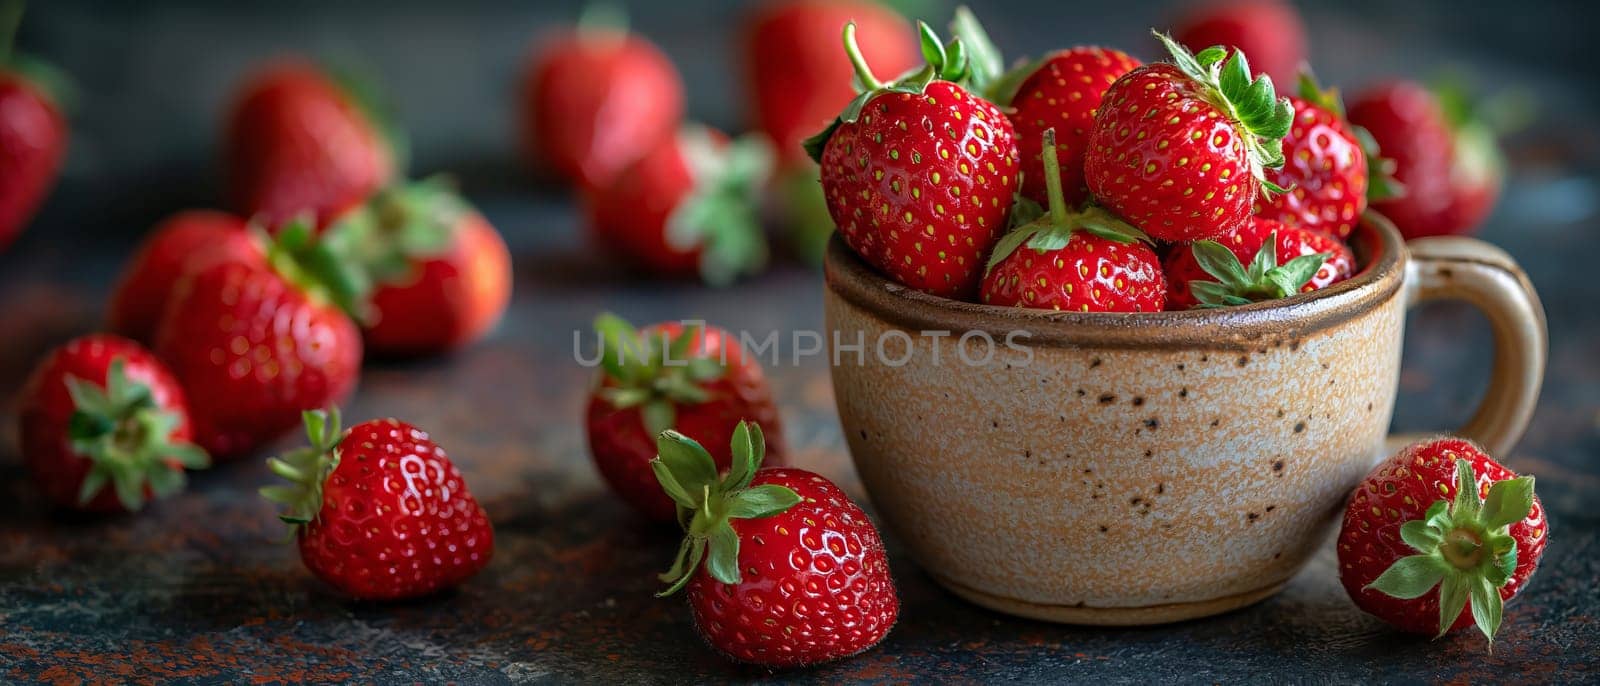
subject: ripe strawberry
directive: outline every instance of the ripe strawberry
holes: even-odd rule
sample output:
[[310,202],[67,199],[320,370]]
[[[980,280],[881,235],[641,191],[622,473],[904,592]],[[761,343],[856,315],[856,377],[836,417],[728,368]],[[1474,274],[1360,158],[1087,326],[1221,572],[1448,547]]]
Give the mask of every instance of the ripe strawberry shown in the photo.
[[844,46],[866,91],[851,102],[830,127],[807,141],[807,149],[822,166],[821,181],[832,216],[846,244],[868,262],[908,287],[943,297],[970,299],[976,297],[986,257],[1004,232],[1013,194],[1018,186],[1018,157],[1011,124],[998,107],[956,83],[969,75],[967,46],[959,39],[945,46],[925,24],[919,24],[927,66],[895,83],[884,85],[873,76],[856,44],[854,24],[845,25]]
[[231,214],[208,210],[189,210],[172,215],[156,226],[127,265],[110,299],[108,321],[111,329],[139,341],[151,342],[163,310],[175,285],[187,271],[187,265],[210,258],[219,253],[241,261],[263,255],[263,249],[245,221]]
[[1401,197],[1373,203],[1373,207],[1393,221],[1406,238],[1468,233],[1477,227],[1487,215],[1498,196],[1503,177],[1503,164],[1491,130],[1473,117],[1462,96],[1452,92],[1436,95],[1417,83],[1396,80],[1370,88],[1358,97],[1350,109],[1350,120],[1366,128],[1395,164],[1394,175],[1406,190]]
[[292,61],[272,65],[249,80],[237,98],[228,118],[224,147],[232,196],[239,210],[246,216],[260,216],[267,225],[276,225],[310,212],[321,226],[362,201],[393,178],[400,167],[397,135],[367,98],[358,97],[355,83],[339,84],[316,67],[306,62]]
[[1289,132],[1293,114],[1287,99],[1277,99],[1271,80],[1260,76],[1251,82],[1245,54],[1212,47],[1194,55],[1159,32],[1176,63],[1160,63],[1137,68],[1114,83],[1105,95],[1090,136],[1084,171],[1089,188],[1101,204],[1158,240],[1185,241],[1212,238],[1237,229],[1249,219],[1252,204],[1262,189],[1282,190],[1263,179],[1265,169],[1283,166],[1281,139]]
[[657,324],[638,331],[616,316],[605,313],[595,320],[602,347],[602,372],[587,405],[586,427],[591,453],[600,474],[622,499],[650,518],[665,521],[673,518],[673,503],[660,492],[647,464],[655,453],[655,436],[668,428],[704,437],[718,447],[714,459],[721,469],[730,465],[730,454],[720,449],[743,418],[763,424],[773,433],[773,462],[785,465],[777,409],[758,360],[749,358],[737,339],[728,331],[701,323],[687,326],[672,322]]
[[668,595],[686,586],[697,631],[710,647],[735,661],[776,668],[807,666],[859,654],[882,641],[898,616],[899,602],[880,536],[868,517],[836,485],[809,471],[789,468],[761,468],[763,436],[759,425],[741,422],[731,437],[733,462],[726,476],[720,476],[704,446],[674,430],[663,432],[656,441],[660,456],[650,462],[662,488],[678,506],[687,533],[671,568],[659,578],[671,586],[660,595]]
[[1246,226],[1215,241],[1199,241],[1168,253],[1164,266],[1168,285],[1167,306],[1169,310],[1236,305],[1285,297],[1301,292],[1310,292],[1349,278],[1354,272],[1354,254],[1346,244],[1328,234],[1308,229],[1288,226],[1270,219],[1255,216]]
[[21,453],[37,488],[56,506],[99,512],[137,511],[148,497],[166,497],[184,488],[184,468],[199,469],[210,464],[205,452],[191,443],[189,414],[182,391],[168,370],[148,351],[133,341],[112,335],[98,334],[77,338],[54,350],[35,370],[23,390],[18,418]]
[[1197,51],[1216,45],[1238,49],[1249,55],[1256,68],[1252,75],[1266,74],[1282,84],[1292,80],[1306,59],[1306,40],[1304,23],[1293,6],[1282,0],[1219,0],[1194,9],[1179,21],[1174,35],[1178,42]]
[[4,250],[24,228],[55,183],[69,136],[68,125],[61,108],[61,92],[66,85],[54,68],[11,51],[12,34],[20,18],[21,3],[13,3],[0,11],[13,14],[8,26],[0,25],[0,251]]
[[985,304],[1087,312],[1091,311],[1114,312],[1160,311],[1164,308],[1166,286],[1157,253],[1138,241],[1149,241],[1149,237],[1094,205],[1076,213],[1070,212],[1063,197],[1062,176],[1054,128],[1043,131],[1041,168],[1046,179],[1049,212],[1045,213],[1028,199],[1018,200],[1031,206],[1015,210],[1014,221],[1026,215],[1040,215],[1001,239],[988,263],[988,271],[982,284],[981,299]]
[[335,271],[343,264],[322,243],[312,240],[310,227],[297,223],[280,232],[265,258],[221,255],[192,266],[190,273],[177,283],[157,328],[155,350],[179,378],[192,405],[195,441],[219,459],[240,456],[296,426],[300,412],[345,400],[355,387],[362,355],[359,331],[340,306],[349,307],[348,277]]
[[1005,100],[1015,111],[1011,116],[1022,161],[1022,195],[1043,205],[1047,199],[1040,142],[1046,129],[1055,129],[1065,198],[1069,205],[1076,206],[1088,199],[1089,191],[1085,183],[1083,169],[1089,134],[1106,89],[1120,77],[1141,65],[1140,61],[1118,50],[1096,47],[1077,47],[1055,52],[1027,68],[1029,73],[1012,96]]
[[849,58],[838,49],[839,28],[854,20],[866,60],[888,73],[900,73],[915,67],[920,57],[916,42],[910,39],[910,26],[903,17],[881,4],[859,0],[781,0],[767,3],[748,16],[743,33],[746,84],[756,128],[770,139],[783,169],[809,165],[801,142],[824,126],[856,95],[849,82],[854,72]]
[[672,136],[682,120],[685,100],[681,78],[669,59],[647,40],[627,31],[625,26],[607,26],[591,14],[577,27],[549,37],[526,65],[522,82],[520,127],[524,151],[536,167],[548,169],[581,186],[604,185],[647,150]]
[[1547,541],[1548,526],[1531,477],[1522,477],[1496,462],[1471,441],[1455,438],[1439,438],[1411,445],[1376,467],[1357,487],[1348,504],[1337,543],[1340,580],[1356,605],[1405,632],[1442,635],[1474,622],[1492,643],[1501,622],[1503,602],[1517,595],[1534,572]]
[[425,432],[395,418],[366,421],[341,433],[338,409],[307,412],[303,418],[311,446],[268,460],[273,472],[290,481],[290,485],[261,488],[261,496],[286,508],[279,518],[292,526],[303,562],[314,575],[341,592],[359,600],[397,600],[424,596],[458,585],[480,571],[492,557],[494,545],[492,524],[445,452]]
[[622,173],[585,194],[584,201],[592,241],[631,266],[655,276],[669,278],[699,278],[713,285],[727,285],[741,275],[756,273],[766,265],[768,251],[759,216],[759,195],[771,166],[771,152],[763,141],[747,138],[729,144],[719,133],[693,126],[649,149]]
[[[1310,75],[1302,73],[1299,80],[1299,97],[1289,97],[1295,116],[1289,133],[1283,140],[1285,165],[1281,168],[1267,171],[1266,178],[1288,192],[1257,199],[1255,213],[1290,225],[1323,231],[1342,239],[1348,238],[1358,224],[1370,197],[1379,199],[1393,196],[1394,181],[1380,170],[1390,161],[1368,159],[1378,153],[1370,135],[1345,120],[1343,105],[1336,90],[1322,90]],[[1379,170],[1379,179],[1370,178],[1373,169]]]
[[508,304],[511,291],[511,259],[505,244],[493,227],[446,183],[438,180],[426,180],[383,190],[362,206],[340,218],[322,236],[347,260],[365,270],[363,289],[362,323],[367,352],[378,355],[407,356],[445,352],[483,337],[498,321]]

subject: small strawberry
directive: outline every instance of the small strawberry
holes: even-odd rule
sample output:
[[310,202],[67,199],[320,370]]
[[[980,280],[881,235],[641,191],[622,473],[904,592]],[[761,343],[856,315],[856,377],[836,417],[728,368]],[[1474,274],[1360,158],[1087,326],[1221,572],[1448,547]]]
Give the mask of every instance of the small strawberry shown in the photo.
[[721,469],[729,466],[731,456],[720,449],[743,418],[763,424],[773,433],[773,462],[784,465],[777,409],[758,360],[748,357],[735,335],[714,326],[661,323],[638,330],[614,315],[602,314],[594,324],[600,336],[602,370],[586,410],[586,427],[591,453],[600,474],[625,501],[650,518],[665,521],[673,518],[673,503],[659,491],[648,465],[655,452],[654,437],[666,428],[704,437],[718,448],[714,459]]
[[1285,0],[1217,0],[1193,9],[1177,23],[1174,35],[1178,42],[1196,50],[1216,45],[1238,49],[1248,54],[1255,65],[1254,75],[1265,74],[1282,83],[1292,80],[1306,58],[1307,49],[1304,23],[1295,8]]
[[691,126],[675,136],[663,140],[605,184],[590,189],[583,197],[592,241],[638,270],[664,278],[699,278],[712,285],[726,285],[742,275],[757,273],[766,265],[768,250],[759,215],[760,193],[771,167],[771,153],[765,142],[750,137],[729,143],[717,132]]
[[846,244],[876,268],[911,288],[944,297],[974,299],[983,275],[983,262],[1005,230],[1012,197],[1018,187],[1018,157],[1011,124],[998,107],[956,83],[969,78],[968,47],[960,38],[945,46],[926,24],[919,24],[926,66],[889,85],[878,81],[867,66],[856,42],[854,24],[845,25],[844,46],[865,92],[852,101],[829,128],[806,142],[807,149],[822,166],[821,181],[831,214]]
[[342,260],[313,238],[311,228],[296,222],[280,232],[263,258],[220,255],[195,266],[175,287],[156,331],[155,350],[180,380],[191,403],[196,441],[217,458],[237,457],[294,428],[301,412],[345,400],[355,387],[362,356],[360,332],[345,312],[353,306]]
[[1354,270],[1354,253],[1340,240],[1322,232],[1290,226],[1256,216],[1246,226],[1215,241],[1198,241],[1188,246],[1180,246],[1167,256],[1164,267],[1168,286],[1167,307],[1172,310],[1245,304],[1313,291],[1349,278]]
[[1369,198],[1381,199],[1394,196],[1395,182],[1380,171],[1378,178],[1371,178],[1371,169],[1381,169],[1390,161],[1369,159],[1378,153],[1369,133],[1345,121],[1343,108],[1337,90],[1323,90],[1307,72],[1299,78],[1299,97],[1288,98],[1294,110],[1293,124],[1283,143],[1285,165],[1281,168],[1267,171],[1265,178],[1288,191],[1257,199],[1254,213],[1294,226],[1323,231],[1345,240],[1353,232],[1367,206]]
[[765,443],[759,425],[741,422],[731,437],[732,467],[721,477],[703,445],[678,432],[664,431],[657,440],[659,456],[649,463],[661,486],[678,508],[687,533],[671,568],[659,578],[670,585],[663,597],[686,587],[697,631],[710,647],[735,661],[776,668],[809,666],[858,654],[876,645],[889,633],[898,615],[899,601],[880,536],[868,517],[836,485],[810,471],[788,468],[760,468]]
[[755,126],[771,140],[782,168],[810,165],[802,145],[804,139],[827,125],[856,94],[849,82],[854,72],[849,58],[837,48],[840,27],[854,21],[866,60],[888,73],[900,73],[915,67],[921,54],[905,19],[886,6],[862,0],[781,0],[764,4],[747,16],[743,32],[745,79]]
[[1217,237],[1239,228],[1249,219],[1253,203],[1262,190],[1283,190],[1264,179],[1265,169],[1283,166],[1281,139],[1289,132],[1294,115],[1287,99],[1278,99],[1270,78],[1251,79],[1245,54],[1213,46],[1194,55],[1164,35],[1156,33],[1174,57],[1174,63],[1159,63],[1137,68],[1118,80],[1106,93],[1091,132],[1084,170],[1088,185],[1099,203],[1155,238],[1168,241],[1186,241]]
[[1397,81],[1378,85],[1362,93],[1350,107],[1350,121],[1365,127],[1395,165],[1394,175],[1406,191],[1401,197],[1383,200],[1374,199],[1373,208],[1392,220],[1406,238],[1468,233],[1479,226],[1493,206],[1503,181],[1504,167],[1492,130],[1483,122],[1476,119],[1461,94],[1449,88],[1437,95],[1417,83]]
[[75,339],[54,350],[35,370],[23,390],[18,417],[21,454],[37,488],[56,506],[99,512],[137,511],[149,497],[165,497],[183,489],[185,468],[205,468],[210,462],[204,451],[190,443],[190,422],[184,395],[170,372],[148,351],[133,341],[112,335],[96,334]]
[[261,218],[267,225],[276,225],[307,213],[313,214],[319,227],[361,202],[395,176],[400,165],[397,134],[355,82],[338,83],[315,66],[301,61],[287,61],[269,67],[251,78],[236,99],[226,125],[224,147],[232,198],[243,215]]
[[487,221],[444,181],[432,179],[384,189],[362,206],[338,219],[322,236],[346,259],[364,269],[362,323],[367,352],[377,356],[410,356],[445,352],[481,338],[498,322],[509,301],[511,290],[511,259],[504,241]]
[[69,136],[68,124],[61,108],[67,85],[64,78],[51,66],[12,51],[13,34],[21,18],[22,2],[12,2],[0,8],[0,19],[0,252],[8,247],[26,225],[56,182]]
[[192,263],[215,259],[211,256],[218,253],[240,260],[262,255],[264,250],[243,220],[231,214],[208,210],[189,210],[172,215],[156,226],[127,265],[110,299],[108,321],[111,329],[139,341],[150,342],[171,292]]
[[1141,65],[1140,61],[1118,50],[1096,47],[1077,47],[1052,53],[1042,60],[1026,67],[1027,73],[1014,94],[1005,100],[1015,111],[1010,115],[1022,161],[1022,194],[1035,202],[1045,205],[1047,197],[1040,143],[1045,129],[1055,129],[1065,198],[1070,205],[1079,205],[1089,197],[1083,170],[1089,135],[1106,89],[1120,77]]
[[551,170],[581,187],[606,184],[644,152],[671,137],[678,128],[684,112],[684,90],[681,78],[669,59],[651,42],[627,31],[624,20],[591,12],[575,27],[550,36],[528,62],[522,79],[520,124],[523,146],[530,161],[537,167]]
[[1535,570],[1548,540],[1548,525],[1531,476],[1522,477],[1496,462],[1470,441],[1454,438],[1439,438],[1411,445],[1379,465],[1366,476],[1351,496],[1336,544],[1340,580],[1356,605],[1403,631],[1440,636],[1473,623],[1492,642],[1502,621],[1503,603],[1519,593]]
[[1043,131],[1041,168],[1046,179],[1049,212],[1042,214],[1037,205],[1015,211],[1014,221],[1026,215],[1040,215],[1001,239],[988,263],[988,272],[982,284],[981,301],[988,304],[1072,311],[1129,312],[1163,310],[1166,288],[1158,255],[1141,241],[1150,240],[1141,232],[1093,205],[1076,214],[1069,211],[1063,196],[1062,174],[1054,128]]
[[342,433],[337,408],[330,412],[306,411],[303,419],[311,446],[268,460],[272,471],[292,484],[261,488],[261,496],[286,508],[279,518],[292,527],[304,565],[318,578],[343,593],[360,600],[397,600],[424,596],[458,585],[478,573],[491,559],[494,548],[493,528],[484,510],[473,497],[456,466],[427,433],[394,418],[366,421]]

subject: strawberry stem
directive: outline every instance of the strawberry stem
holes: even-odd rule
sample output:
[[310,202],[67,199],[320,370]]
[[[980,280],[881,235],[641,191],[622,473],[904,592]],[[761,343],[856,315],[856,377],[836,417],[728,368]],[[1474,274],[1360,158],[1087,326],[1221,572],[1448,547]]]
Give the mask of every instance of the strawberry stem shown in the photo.
[[860,50],[856,37],[856,24],[852,21],[846,23],[843,29],[842,37],[846,53],[855,71],[856,76],[865,90],[872,91],[882,89],[885,85],[875,77]]
[[1067,224],[1068,212],[1063,191],[1056,140],[1055,128],[1049,128],[1043,134],[1043,146],[1042,151],[1048,203],[1048,209],[1054,223],[1059,226]]

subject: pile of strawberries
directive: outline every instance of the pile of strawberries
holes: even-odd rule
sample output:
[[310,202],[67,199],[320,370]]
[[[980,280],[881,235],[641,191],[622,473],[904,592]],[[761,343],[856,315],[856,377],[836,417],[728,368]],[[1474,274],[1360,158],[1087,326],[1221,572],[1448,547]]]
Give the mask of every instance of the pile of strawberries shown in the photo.
[[398,134],[356,90],[307,62],[293,61],[271,66],[247,82],[228,116],[225,155],[236,214],[211,210],[183,210],[160,224],[129,262],[109,302],[108,333],[77,338],[50,353],[24,388],[20,424],[24,459],[41,491],[57,506],[102,511],[137,510],[152,496],[167,496],[183,487],[184,471],[249,456],[306,422],[314,447],[271,462],[274,472],[293,484],[263,490],[269,498],[286,506],[307,565],[330,584],[360,598],[408,597],[455,584],[488,562],[493,530],[447,457],[423,432],[394,420],[367,422],[341,435],[337,417],[321,414],[353,395],[365,355],[411,356],[441,354],[484,336],[508,304],[511,282],[509,251],[495,230],[442,179],[401,182]]

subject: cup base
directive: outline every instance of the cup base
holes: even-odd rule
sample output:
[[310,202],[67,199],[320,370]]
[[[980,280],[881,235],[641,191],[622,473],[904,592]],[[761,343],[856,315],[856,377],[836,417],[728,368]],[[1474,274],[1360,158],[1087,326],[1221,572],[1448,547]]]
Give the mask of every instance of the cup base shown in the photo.
[[1221,614],[1259,602],[1279,592],[1288,582],[1278,582],[1263,588],[1232,595],[1196,602],[1173,603],[1136,607],[1095,607],[1091,606],[1042,604],[994,595],[965,586],[936,574],[930,573],[934,580],[951,592],[970,602],[995,611],[1026,618],[1068,624],[1103,626],[1137,626],[1165,624]]

